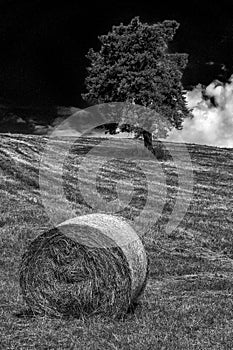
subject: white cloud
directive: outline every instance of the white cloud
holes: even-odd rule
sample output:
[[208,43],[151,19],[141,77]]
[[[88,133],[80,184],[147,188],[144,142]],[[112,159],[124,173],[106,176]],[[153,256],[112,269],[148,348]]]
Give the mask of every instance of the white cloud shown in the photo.
[[[218,81],[214,81],[206,87],[205,91],[206,98],[203,97],[202,91],[202,87],[199,85],[191,91],[187,92],[186,97],[188,107],[193,109],[192,113],[194,117],[185,119],[183,125],[183,130],[179,131],[174,129],[170,132],[169,137],[165,140],[170,141],[179,142],[181,136],[184,142],[202,144],[223,147],[228,147],[233,148],[233,75],[230,80],[225,84]],[[215,103],[211,103],[211,98]]]

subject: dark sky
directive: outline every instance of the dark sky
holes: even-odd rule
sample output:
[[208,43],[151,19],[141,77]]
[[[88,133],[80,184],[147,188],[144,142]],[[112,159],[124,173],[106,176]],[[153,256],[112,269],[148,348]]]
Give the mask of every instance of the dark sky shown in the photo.
[[0,0],[0,98],[25,105],[29,104],[42,105],[61,105],[83,107],[80,94],[83,90],[86,64],[85,55],[90,47],[98,49],[98,43],[97,36],[108,32],[113,25],[117,25],[121,22],[128,24],[132,17],[138,15],[142,21],[152,23],[169,19],[174,19],[181,23],[171,49],[181,52],[186,52],[190,54],[189,63],[183,79],[184,86],[189,87],[199,83],[208,84],[215,78],[226,80],[233,72],[233,0],[213,1],[194,0],[186,1],[186,6],[183,1],[169,1],[165,0],[148,2],[143,0],[138,4],[134,1],[113,1],[92,3],[85,0],[82,5],[78,0],[55,1],[29,0]]

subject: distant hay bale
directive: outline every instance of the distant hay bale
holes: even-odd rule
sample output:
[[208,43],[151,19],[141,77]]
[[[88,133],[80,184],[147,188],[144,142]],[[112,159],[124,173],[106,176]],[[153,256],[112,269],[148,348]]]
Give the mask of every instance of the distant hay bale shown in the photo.
[[39,236],[32,242],[22,258],[20,269],[20,284],[23,296],[31,310],[35,313],[45,313],[52,316],[72,316],[76,317],[99,314],[116,318],[120,317],[126,314],[131,305],[135,303],[145,287],[148,273],[148,263],[147,256],[142,243],[138,236],[128,223],[116,216],[103,214],[91,214],[68,220]]

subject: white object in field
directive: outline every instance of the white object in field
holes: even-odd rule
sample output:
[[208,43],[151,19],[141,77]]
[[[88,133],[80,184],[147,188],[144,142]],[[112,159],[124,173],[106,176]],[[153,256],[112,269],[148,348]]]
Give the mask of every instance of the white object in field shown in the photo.
[[[68,232],[62,229],[62,233],[79,243],[79,236],[80,238],[80,242],[83,243],[81,235],[82,235],[83,227],[87,226],[90,236],[90,240],[89,242],[85,240],[86,245],[106,248],[109,247],[120,247],[128,263],[131,273],[131,297],[133,301],[140,292],[145,282],[147,275],[148,261],[145,249],[141,240],[138,235],[125,219],[116,216],[99,213],[95,213],[76,217],[63,222],[57,226],[57,228],[72,225],[77,225],[77,229],[75,232],[68,230]],[[91,237],[91,228],[98,231],[103,237],[106,236],[111,239],[111,245],[103,246],[103,239],[99,238],[99,242],[97,241],[93,246],[93,237]],[[96,235],[94,234],[94,240],[96,240]],[[79,225],[82,229],[79,230]]]

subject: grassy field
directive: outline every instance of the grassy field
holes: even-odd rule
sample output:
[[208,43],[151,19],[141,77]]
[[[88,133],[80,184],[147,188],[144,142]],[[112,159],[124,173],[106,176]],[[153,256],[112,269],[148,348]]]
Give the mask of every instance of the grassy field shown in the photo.
[[[0,349],[102,349],[106,350],[125,349],[140,350],[169,349],[233,349],[233,239],[232,235],[233,207],[232,191],[233,187],[233,150],[194,145],[187,145],[191,157],[194,177],[194,186],[192,200],[185,216],[176,229],[171,234],[167,234],[165,228],[175,203],[178,185],[176,167],[171,159],[161,162],[167,192],[166,201],[161,217],[142,237],[150,259],[150,273],[147,287],[134,313],[129,313],[124,320],[115,321],[98,317],[87,319],[51,319],[47,317],[32,317],[23,301],[20,293],[18,269],[21,257],[29,242],[46,230],[52,227],[52,223],[42,203],[38,179],[40,158],[47,140],[42,136],[0,135],[0,225],[1,229],[0,244]],[[107,200],[116,199],[115,182],[121,175],[123,179],[133,179],[134,194],[129,206],[120,214],[130,220],[139,214],[145,203],[147,192],[147,186],[143,172],[136,164],[120,161],[113,161],[99,171],[99,184],[98,190]],[[67,199],[72,203],[77,215],[90,213],[94,210],[85,203],[79,191],[77,181],[77,170],[80,162],[88,151],[101,141],[95,138],[83,139],[79,138],[74,145],[64,165],[64,191]],[[54,151],[58,158],[66,140],[54,140]],[[57,206],[57,214],[61,221],[65,218],[65,214]],[[51,178],[56,178],[55,169],[51,169]],[[174,150],[178,152],[180,145],[173,143]]]

